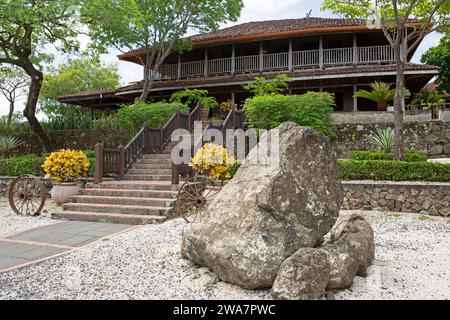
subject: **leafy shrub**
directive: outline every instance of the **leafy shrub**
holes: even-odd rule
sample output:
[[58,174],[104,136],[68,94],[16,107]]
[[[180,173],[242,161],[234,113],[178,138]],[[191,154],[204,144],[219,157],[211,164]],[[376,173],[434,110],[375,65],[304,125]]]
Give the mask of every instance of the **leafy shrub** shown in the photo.
[[42,176],[42,168],[41,168],[44,158],[40,156],[32,155],[26,155],[28,156],[23,156],[7,158],[0,158],[0,176],[19,176],[25,174],[30,174],[38,176]]
[[340,169],[341,180],[362,180],[366,179],[377,180],[404,181],[429,181],[446,182],[450,181],[450,165],[446,164],[431,163],[425,162],[408,162],[377,160],[366,160],[362,161],[350,160],[339,160],[338,162]]
[[195,155],[191,160],[190,166],[195,170],[201,173],[208,175],[209,179],[214,180],[225,180],[231,178],[229,171],[236,163],[235,158],[227,156],[227,149],[217,144],[211,143],[206,143],[203,147],[199,149]]
[[[393,160],[393,153],[381,151],[376,151],[370,150],[372,151],[351,151],[348,158],[352,160]],[[428,158],[426,152],[412,151],[406,151],[404,154],[404,160],[407,162],[422,162],[427,161]]]
[[219,108],[220,108],[220,112],[223,116],[227,116],[231,109],[232,110],[237,110],[237,106],[235,102],[230,99],[224,102],[220,103]]
[[11,154],[12,150],[18,147],[23,144],[23,141],[15,137],[9,136],[1,136],[0,134],[0,155],[2,155],[5,157],[9,157]]
[[393,129],[391,128],[387,128],[383,129],[378,129],[373,133],[369,136],[369,140],[377,146],[379,147],[386,152],[391,152],[393,148],[395,141],[395,134]]
[[333,110],[334,101],[333,96],[328,93],[309,92],[302,95],[293,95],[289,96],[281,95],[273,95],[257,96],[251,99],[247,99],[245,108],[247,119],[251,127],[263,129],[271,129],[286,121],[293,121],[301,125],[308,126],[328,136],[334,136],[333,128],[334,124],[330,114]]
[[140,130],[145,123],[151,127],[156,128],[165,124],[177,110],[187,113],[189,109],[186,105],[179,103],[169,103],[161,102],[148,104],[138,100],[132,105],[124,106],[118,110],[115,120],[118,126],[122,128],[128,128],[131,130],[136,131]]
[[263,77],[256,77],[253,82],[242,87],[251,93],[255,96],[276,95],[285,93],[289,86],[289,83],[293,81],[293,79],[286,75],[282,74],[277,76],[273,79],[268,81]]
[[213,97],[208,96],[208,91],[199,89],[183,89],[185,90],[178,91],[172,94],[170,100],[171,102],[184,103],[190,105],[199,103],[205,109],[212,109],[218,107],[219,105],[216,99]]
[[89,165],[89,161],[83,151],[79,151],[67,149],[63,149],[59,151],[51,153],[45,160],[42,166],[46,174],[46,177],[53,178],[57,182],[71,182],[76,181],[82,178],[87,176],[88,172]]

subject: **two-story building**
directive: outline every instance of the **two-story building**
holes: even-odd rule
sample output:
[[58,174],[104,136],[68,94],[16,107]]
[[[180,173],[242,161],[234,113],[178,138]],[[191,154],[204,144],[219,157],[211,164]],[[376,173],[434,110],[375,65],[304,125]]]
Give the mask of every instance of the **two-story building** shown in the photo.
[[[253,81],[257,75],[270,79],[279,74],[287,74],[294,79],[289,88],[289,94],[297,94],[309,91],[326,91],[334,93],[336,101],[336,111],[357,111],[376,110],[376,104],[364,99],[358,99],[353,96],[358,89],[367,89],[369,84],[376,80],[394,84],[396,69],[393,49],[388,43],[382,31],[367,24],[364,19],[305,18],[244,23],[217,31],[190,37],[193,47],[191,51],[181,54],[172,53],[160,68],[158,73],[152,75],[155,80],[151,95],[152,99],[167,99],[173,92],[186,88],[195,88],[206,89],[221,102],[230,99],[241,105],[249,95],[241,86]],[[58,101],[93,108],[115,108],[120,104],[131,102],[142,93],[143,81],[127,85],[114,91],[97,89],[60,97]],[[408,63],[405,73],[406,87],[414,93],[420,91],[437,73],[437,66]],[[120,60],[141,64],[142,50],[136,50],[118,56]],[[414,51],[408,58],[412,58]]]

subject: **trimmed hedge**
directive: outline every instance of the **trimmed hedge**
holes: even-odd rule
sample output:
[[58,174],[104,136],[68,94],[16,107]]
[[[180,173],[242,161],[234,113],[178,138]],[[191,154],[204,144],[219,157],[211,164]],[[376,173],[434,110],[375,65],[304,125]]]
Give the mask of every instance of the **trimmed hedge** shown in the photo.
[[[384,151],[375,151],[351,151],[348,158],[352,160],[360,160],[358,161],[367,160],[393,160],[393,153],[389,153]],[[428,158],[426,152],[414,151],[406,151],[404,154],[404,160],[407,162],[426,162]]]
[[[37,176],[44,176],[44,173],[41,167],[45,160],[45,156],[29,155],[24,156],[20,156],[8,158],[0,158],[0,176],[18,176],[26,174],[29,174]],[[92,178],[95,165],[95,157],[91,157],[93,151],[85,151],[86,154],[90,163],[88,172],[88,176]]]
[[342,180],[379,180],[402,181],[423,181],[446,182],[450,182],[450,165],[446,164],[431,163],[425,162],[406,162],[379,160],[365,160],[361,161],[353,160],[339,160],[340,174]]

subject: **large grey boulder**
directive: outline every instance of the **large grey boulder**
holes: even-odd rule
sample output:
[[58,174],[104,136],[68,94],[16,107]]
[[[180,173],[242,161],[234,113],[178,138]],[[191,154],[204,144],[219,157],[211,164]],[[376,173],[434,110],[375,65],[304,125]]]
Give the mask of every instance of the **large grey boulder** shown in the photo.
[[[301,248],[319,246],[323,241],[323,236],[328,233],[337,220],[343,195],[336,159],[336,150],[334,145],[328,138],[312,129],[289,122],[265,133],[257,147],[252,150],[236,175],[221,191],[199,216],[196,222],[188,226],[184,231],[182,239],[182,255],[196,264],[207,267],[216,273],[221,280],[251,289],[271,287],[282,262]],[[266,165],[261,162],[266,154],[271,154],[272,161]]]
[[367,268],[371,265],[374,258],[375,252],[374,236],[373,231],[369,223],[362,217],[353,213],[353,215],[340,219],[332,229],[330,241],[321,248],[329,253],[330,265],[331,266],[330,277],[327,289],[343,289],[351,286],[356,275],[365,276],[367,272]]
[[320,249],[306,248],[302,248],[295,253],[281,264],[278,274],[273,284],[271,292],[273,298],[287,300],[303,300],[318,299],[324,295],[329,280],[330,272],[330,264],[328,254],[326,251]]

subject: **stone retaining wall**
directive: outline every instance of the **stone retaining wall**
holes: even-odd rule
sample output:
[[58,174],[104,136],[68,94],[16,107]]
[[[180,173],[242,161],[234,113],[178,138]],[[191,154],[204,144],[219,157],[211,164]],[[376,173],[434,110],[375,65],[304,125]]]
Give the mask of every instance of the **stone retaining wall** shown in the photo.
[[[372,111],[363,111],[361,112],[332,112],[332,117],[337,124],[358,124],[381,123],[394,123],[394,112]],[[432,120],[432,116],[431,111],[427,110],[422,111],[417,111],[415,112],[405,111],[404,116],[404,123],[415,122],[428,122]]]
[[[347,210],[373,210],[403,212],[409,212],[434,215],[450,216],[450,183],[412,182],[404,182],[374,181],[369,180],[365,181],[342,181],[345,194],[342,209]],[[4,176],[0,178],[0,196],[7,196],[9,185],[14,178]],[[43,178],[45,186],[50,190],[52,185],[51,181]],[[92,179],[86,179],[83,183],[92,182]]]
[[342,183],[345,193],[342,209],[349,210],[372,210],[419,213],[429,215],[435,215],[450,216],[450,183],[414,182],[369,181],[343,181]]
[[[442,121],[430,121],[428,122],[419,122],[405,123],[403,133],[405,149],[410,150],[424,151],[428,153],[430,157],[450,157],[450,124]],[[376,123],[354,124],[350,123],[342,124],[338,124],[336,128],[336,140],[339,158],[346,158],[351,150],[372,150],[376,148],[369,140],[369,135],[377,130],[389,127],[393,128],[393,123]]]

